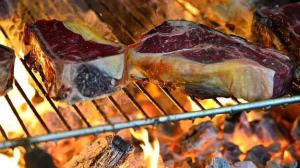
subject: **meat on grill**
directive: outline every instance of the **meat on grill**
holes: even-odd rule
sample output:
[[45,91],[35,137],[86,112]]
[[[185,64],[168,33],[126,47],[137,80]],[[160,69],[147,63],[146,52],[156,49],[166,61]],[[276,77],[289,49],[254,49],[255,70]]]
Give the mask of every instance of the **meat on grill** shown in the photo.
[[0,84],[1,82],[0,89],[0,96],[4,95],[8,90],[12,88],[13,80],[14,65],[15,59],[14,51],[11,49],[7,47],[0,45]]
[[26,26],[25,43],[30,46],[30,53],[27,55],[25,60],[30,67],[39,72],[50,97],[70,103],[74,103],[81,100],[92,99],[109,94],[118,89],[124,80],[124,76],[125,58],[123,53],[124,49],[123,45],[110,42],[100,37],[89,28],[85,26],[70,22],[63,22],[55,20],[40,20],[33,24],[27,24]]
[[227,35],[212,29],[206,26],[187,21],[167,21],[146,34],[135,44],[131,45],[128,51],[130,63],[130,75],[139,78],[147,78],[167,84],[184,87],[187,92],[193,95],[205,98],[220,96],[231,96],[231,95],[251,101],[260,100],[283,95],[289,86],[292,77],[293,65],[288,57],[271,49],[266,49],[250,43],[239,37]]
[[255,18],[253,24],[253,31],[256,37],[256,41],[263,43],[267,47],[273,47],[284,51],[288,53],[293,57],[300,63],[300,23],[299,25],[300,19],[300,2],[296,3],[292,3],[280,6],[281,7],[263,7],[255,12]]

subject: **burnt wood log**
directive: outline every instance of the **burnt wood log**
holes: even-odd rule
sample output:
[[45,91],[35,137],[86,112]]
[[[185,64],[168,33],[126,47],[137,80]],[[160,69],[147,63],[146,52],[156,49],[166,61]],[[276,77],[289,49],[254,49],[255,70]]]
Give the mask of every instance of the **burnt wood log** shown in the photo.
[[[79,155],[72,158],[63,168],[148,168],[147,162],[144,158],[142,150],[133,146],[132,144],[118,136],[111,134],[103,134],[105,135],[100,137],[94,142],[85,148]],[[164,166],[163,162],[161,158],[159,158],[158,168],[163,168]]]
[[135,149],[129,142],[124,140],[118,136],[109,135],[105,137],[101,137],[98,139],[84,150],[77,156],[73,157],[73,158],[70,162],[66,164],[65,168],[112,168],[127,167],[131,165],[135,166],[143,163],[141,159],[142,159],[141,155],[137,155],[137,152],[133,149]]

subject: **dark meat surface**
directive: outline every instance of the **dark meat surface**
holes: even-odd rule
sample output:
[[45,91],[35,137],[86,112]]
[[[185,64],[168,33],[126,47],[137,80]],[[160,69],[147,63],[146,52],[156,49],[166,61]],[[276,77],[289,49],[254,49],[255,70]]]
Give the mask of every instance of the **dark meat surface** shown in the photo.
[[288,57],[274,50],[264,48],[248,42],[240,37],[227,35],[201,24],[180,20],[182,21],[167,21],[149,32],[142,37],[139,42],[130,46],[129,53],[129,59],[131,68],[130,75],[139,78],[148,78],[177,86],[182,86],[191,94],[202,97],[233,96],[251,101],[260,100],[283,95],[289,86],[291,81],[294,66]]
[[7,93],[8,90],[12,88],[13,80],[14,65],[15,59],[14,51],[11,49],[7,47],[0,45],[0,84],[1,82],[0,89],[0,96],[1,96]]
[[253,27],[253,31],[255,35],[258,42],[263,43],[264,46],[269,47],[273,47],[283,51],[287,53],[292,57],[296,59],[299,64],[300,58],[300,2],[297,3],[292,3],[280,6],[272,7],[263,7],[255,12],[255,15]]
[[63,22],[56,20],[40,20],[35,23],[26,25],[25,42],[30,47],[30,52],[26,58],[26,62],[30,67],[39,72],[50,97],[70,103],[75,103],[84,100],[97,98],[111,93],[118,89],[122,84],[124,80],[125,57],[123,53],[124,49],[123,45],[115,43],[105,40],[88,27],[83,25],[71,22]]

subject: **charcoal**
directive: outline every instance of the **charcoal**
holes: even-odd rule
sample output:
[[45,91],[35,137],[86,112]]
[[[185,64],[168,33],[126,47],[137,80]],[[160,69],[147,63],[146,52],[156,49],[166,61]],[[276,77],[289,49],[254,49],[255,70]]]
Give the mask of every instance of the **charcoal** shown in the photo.
[[39,148],[35,148],[26,152],[25,157],[24,155],[25,163],[25,167],[28,168],[56,168],[56,167],[51,156],[45,151]]
[[300,117],[298,117],[294,122],[292,127],[291,134],[294,139],[295,140],[299,141],[300,139]]
[[289,164],[289,168],[299,168],[298,164],[299,166],[299,162],[295,161],[297,162],[293,162],[290,166]]
[[251,161],[241,161],[243,162],[238,162],[234,164],[234,167],[237,168],[257,168],[255,164]]
[[298,151],[299,147],[297,147],[297,143],[294,143],[296,144],[289,145],[287,149],[287,150],[291,155],[291,156],[297,160],[300,160],[300,156]]
[[224,133],[226,133],[230,134],[234,132],[235,126],[236,123],[231,121],[225,121],[224,126],[224,131],[223,129]]
[[266,165],[266,168],[282,168],[282,166],[277,163],[272,161],[268,161]]
[[247,161],[252,161],[258,168],[262,168],[265,167],[266,163],[266,162],[270,160],[271,156],[268,151],[264,146],[260,145],[254,147],[248,151],[245,159]]
[[177,162],[176,161],[173,167],[184,168],[196,168],[201,167],[200,163],[198,163],[196,159],[196,161],[193,161],[193,159],[189,157],[181,161]]
[[273,153],[279,152],[281,150],[281,146],[280,143],[277,143],[273,144],[267,147],[268,151],[272,152]]
[[271,118],[267,116],[264,116],[260,121],[255,124],[254,125],[255,132],[257,133],[258,137],[259,137],[263,140],[261,141],[270,142],[268,143],[272,142],[275,143],[280,140],[284,138],[282,133],[278,126],[278,124]]
[[226,160],[219,158],[216,158],[212,159],[208,167],[209,168],[232,168],[232,167]]
[[225,158],[232,163],[234,163],[240,161],[239,157],[242,153],[239,148],[240,147],[232,143],[228,142],[229,143],[224,143],[223,146],[224,150],[223,148],[224,159]]
[[198,125],[193,127],[187,134],[187,135],[183,137],[180,143],[180,148],[182,153],[196,152],[204,155],[207,154],[212,153],[216,151],[218,146],[219,146],[217,138],[217,130],[214,125],[211,121],[206,121],[208,122],[203,122]]

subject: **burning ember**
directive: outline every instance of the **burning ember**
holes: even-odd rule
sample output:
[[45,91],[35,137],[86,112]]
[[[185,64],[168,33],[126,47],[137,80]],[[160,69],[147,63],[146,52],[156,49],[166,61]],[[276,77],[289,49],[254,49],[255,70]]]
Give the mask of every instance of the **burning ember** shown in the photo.
[[149,168],[156,168],[158,167],[159,155],[159,142],[156,138],[151,145],[151,142],[150,144],[148,132],[146,129],[143,128],[135,132],[133,129],[130,129],[130,131],[134,138],[143,142],[144,143],[140,145],[143,150],[144,156],[144,160],[146,161]]
[[15,148],[14,150],[13,148],[13,152],[12,156],[4,155],[5,154],[0,154],[0,160],[1,166],[8,168],[18,168],[20,167],[19,162],[21,158],[21,152],[19,148]]

